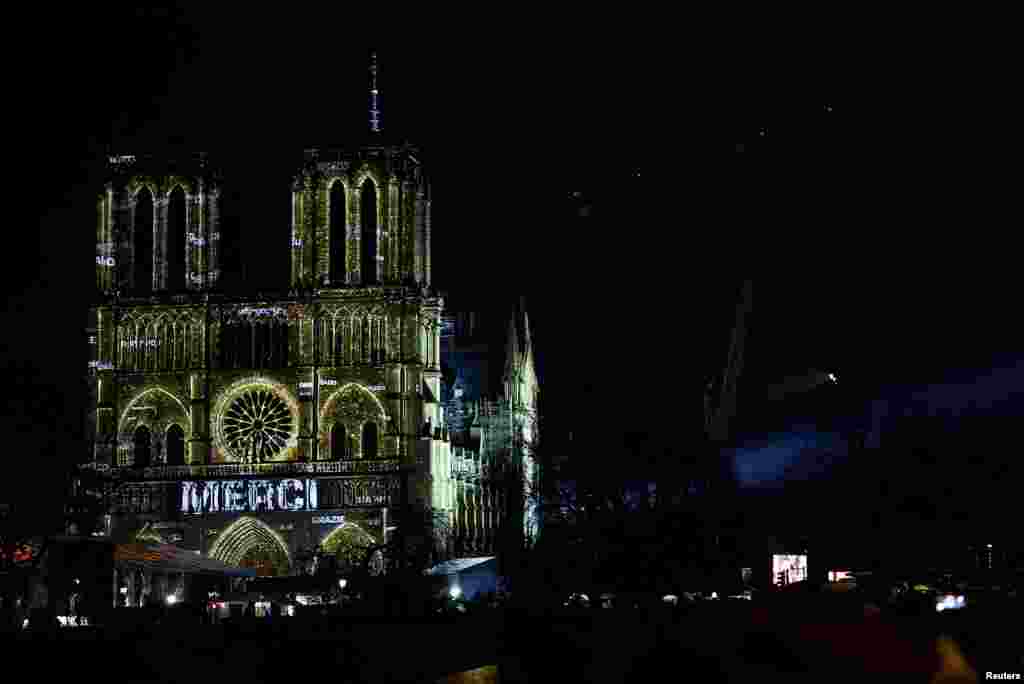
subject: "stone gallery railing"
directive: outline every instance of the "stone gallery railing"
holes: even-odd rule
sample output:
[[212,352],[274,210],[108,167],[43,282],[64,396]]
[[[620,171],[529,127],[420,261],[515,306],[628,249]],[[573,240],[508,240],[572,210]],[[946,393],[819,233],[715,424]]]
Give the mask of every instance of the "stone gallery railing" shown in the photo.
[[376,459],[374,460],[318,462],[303,463],[297,462],[276,463],[157,466],[142,468],[97,466],[96,469],[124,479],[164,480],[178,480],[265,475],[269,476],[331,474],[359,474],[397,472],[400,468],[400,459]]

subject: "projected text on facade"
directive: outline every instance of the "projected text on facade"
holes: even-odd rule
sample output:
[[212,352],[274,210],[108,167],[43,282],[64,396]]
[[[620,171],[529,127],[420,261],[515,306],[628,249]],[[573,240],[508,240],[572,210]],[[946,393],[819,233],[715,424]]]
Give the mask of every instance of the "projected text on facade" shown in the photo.
[[774,583],[778,586],[782,586],[807,579],[807,556],[802,554],[774,554],[772,558],[773,574]]
[[317,506],[317,480],[283,479],[279,480],[209,481],[182,481],[181,500],[181,512],[185,514],[197,514],[227,512],[258,512],[315,510]]

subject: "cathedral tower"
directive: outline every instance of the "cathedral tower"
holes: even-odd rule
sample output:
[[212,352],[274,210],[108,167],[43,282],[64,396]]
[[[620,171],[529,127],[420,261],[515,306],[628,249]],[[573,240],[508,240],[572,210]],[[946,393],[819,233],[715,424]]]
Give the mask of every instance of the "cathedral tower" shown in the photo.
[[[430,188],[420,149],[388,140],[382,132],[375,61],[371,66],[369,136],[361,143],[307,149],[290,188],[292,203],[291,281],[277,293],[223,291],[220,256],[240,248],[222,235],[219,196],[225,184],[204,155],[173,159],[124,154],[110,157],[108,181],[97,201],[97,302],[89,314],[91,467],[105,474],[114,492],[114,535],[174,543],[230,564],[254,567],[261,575],[304,572],[312,552],[328,553],[350,567],[361,562],[359,549],[388,541],[400,509],[431,512],[439,541],[463,540],[447,548],[460,554],[490,552],[508,504],[488,483],[511,466],[513,416],[537,396],[526,312],[513,323],[516,350],[501,395],[503,419],[487,407],[480,442],[502,447],[501,459],[478,448],[453,452],[443,408],[441,329],[444,300],[431,286]],[[385,559],[376,557],[372,566],[382,571]]]

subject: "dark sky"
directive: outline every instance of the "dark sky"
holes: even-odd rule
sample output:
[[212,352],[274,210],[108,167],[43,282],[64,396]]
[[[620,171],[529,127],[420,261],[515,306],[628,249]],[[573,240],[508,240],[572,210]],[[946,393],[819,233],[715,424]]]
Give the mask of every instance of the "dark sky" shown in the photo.
[[[960,198],[941,210],[925,203],[926,194],[947,190],[884,165],[867,174],[868,154],[896,136],[873,117],[861,127],[849,122],[866,108],[836,103],[827,117],[820,102],[836,93],[772,91],[752,57],[716,58],[711,67],[695,68],[696,47],[640,40],[630,26],[509,22],[502,32],[446,35],[422,28],[417,34],[360,31],[344,13],[237,15],[204,4],[170,10],[78,10],[44,33],[13,76],[20,101],[11,127],[28,239],[9,242],[4,360],[13,382],[4,419],[21,477],[4,478],[0,498],[53,502],[59,474],[79,444],[86,311],[93,279],[94,198],[106,149],[128,154],[170,143],[208,151],[223,163],[227,190],[246,235],[242,258],[271,280],[286,279],[288,183],[303,147],[345,142],[366,131],[366,58],[371,45],[380,51],[384,131],[422,145],[434,185],[435,284],[451,291],[528,295],[551,422],[562,430],[584,409],[610,434],[649,429],[656,443],[675,443],[696,412],[689,377],[702,377],[729,317],[738,274],[757,275],[748,372],[767,381],[814,367],[839,366],[848,375],[876,382],[895,372],[910,374],[1015,346],[1003,305],[1014,297],[1012,273],[980,268],[960,247],[973,239],[964,227],[941,238],[935,220],[989,219],[987,205]],[[759,133],[770,118],[778,128],[774,154]],[[592,202],[592,220],[578,220],[577,190]],[[54,24],[36,16],[25,27]]]

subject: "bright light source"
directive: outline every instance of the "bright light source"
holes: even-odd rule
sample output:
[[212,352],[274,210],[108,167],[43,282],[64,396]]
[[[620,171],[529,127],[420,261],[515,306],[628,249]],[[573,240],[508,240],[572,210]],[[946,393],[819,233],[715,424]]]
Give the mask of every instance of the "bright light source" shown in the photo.
[[173,605],[177,602],[177,598],[176,596],[172,594],[173,595],[168,595],[166,598],[166,603],[169,605]]
[[128,588],[126,587],[121,587],[120,590],[120,592],[122,595],[127,594],[128,590]]
[[829,373],[828,376],[829,380],[833,382],[837,382],[837,376],[833,373]]
[[991,549],[992,547],[993,549],[993,545],[991,544],[987,544],[987,548]]
[[718,595],[717,592],[713,591],[711,594],[711,599],[718,599]]
[[343,589],[345,588],[347,584],[347,580],[345,579],[339,579],[338,582],[339,588]]
[[450,589],[450,595],[452,599],[458,598],[461,594],[461,589],[456,586]]

